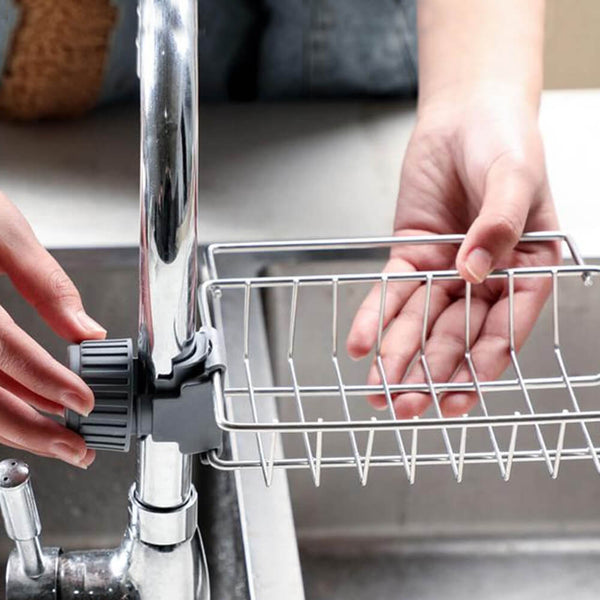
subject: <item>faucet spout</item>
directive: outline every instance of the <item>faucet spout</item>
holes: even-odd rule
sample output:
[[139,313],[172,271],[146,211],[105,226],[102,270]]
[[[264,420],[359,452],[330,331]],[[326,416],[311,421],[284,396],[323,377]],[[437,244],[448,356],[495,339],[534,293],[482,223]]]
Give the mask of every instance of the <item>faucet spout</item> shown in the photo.
[[[196,330],[197,240],[196,231],[198,148],[197,39],[197,0],[139,0],[138,72],[140,77],[141,137],[140,202],[141,208],[139,327],[138,356],[145,372],[144,383],[153,386],[159,378],[171,375],[173,359],[185,359],[193,350]],[[41,528],[27,473],[14,468],[16,461],[0,463],[0,502],[8,534],[14,539],[18,550],[11,555],[7,570],[7,597],[13,600],[36,598],[43,600],[73,600],[84,597],[126,600],[206,600],[210,595],[202,542],[197,525],[198,498],[192,482],[192,455],[182,453],[175,442],[156,442],[151,435],[140,433],[137,479],[129,495],[130,523],[121,546],[114,550],[63,553],[59,548],[42,549],[38,541]]]
[[[172,359],[185,351],[196,330],[197,247],[196,221],[197,199],[198,111],[197,78],[197,0],[140,0],[139,53],[139,69],[141,93],[141,169],[140,302],[139,315],[140,319],[138,351],[147,371],[157,377],[170,374]],[[175,507],[184,503],[189,496],[191,483],[191,457],[180,453],[175,444],[154,442],[149,435],[138,444],[137,497],[143,504],[164,508]]]
[[44,564],[39,537],[41,533],[41,524],[30,479],[29,467],[24,462],[9,458],[0,462],[0,505],[7,535],[14,541],[24,574],[31,579],[38,579],[44,573]]

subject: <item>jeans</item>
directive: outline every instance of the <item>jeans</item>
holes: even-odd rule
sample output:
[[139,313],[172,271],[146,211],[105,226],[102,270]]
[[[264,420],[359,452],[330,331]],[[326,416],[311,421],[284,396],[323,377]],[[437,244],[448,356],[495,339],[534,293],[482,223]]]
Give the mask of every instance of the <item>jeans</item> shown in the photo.
[[200,69],[201,95],[206,98],[221,99],[270,99],[318,97],[415,95],[417,84],[416,0],[200,0]]
[[[206,100],[272,100],[302,98],[370,96],[410,96],[417,92],[416,0],[199,0],[199,33],[200,97]],[[105,74],[102,101],[109,101],[134,93],[137,85],[135,74],[135,41],[136,29],[135,0],[111,0],[119,9],[120,16],[114,31]]]

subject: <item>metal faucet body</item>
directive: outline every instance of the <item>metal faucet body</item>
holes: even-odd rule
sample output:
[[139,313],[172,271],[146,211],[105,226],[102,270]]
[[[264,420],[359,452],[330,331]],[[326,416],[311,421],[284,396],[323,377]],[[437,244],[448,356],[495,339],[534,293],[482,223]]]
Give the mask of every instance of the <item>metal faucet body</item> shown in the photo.
[[[138,73],[140,78],[141,140],[140,206],[141,210],[139,334],[138,351],[147,373],[154,377],[169,375],[173,359],[189,351],[196,329],[197,247],[196,224],[197,202],[198,106],[197,83],[197,0],[139,0]],[[155,442],[149,434],[138,442],[137,477],[129,496],[130,521],[121,546],[116,549],[65,553],[56,548],[41,548],[39,538],[41,529],[26,465],[17,461],[3,461],[7,486],[0,485],[0,498],[7,531],[17,547],[10,557],[7,569],[7,599],[12,600],[67,600],[85,597],[126,600],[206,600],[209,596],[208,580],[201,538],[197,526],[197,494],[192,483],[192,455],[182,453],[175,442]]]
[[143,530],[149,526],[139,515],[139,506],[131,491],[130,497],[130,523],[121,545],[115,549],[63,553],[59,548],[43,548],[40,554],[44,567],[39,575],[32,578],[25,572],[21,554],[17,548],[12,552],[7,565],[7,599],[12,600],[79,600],[83,597],[101,598],[105,600],[157,600],[185,598],[209,600],[207,569],[201,538],[195,522],[196,509],[195,498],[182,512],[188,514],[188,523],[181,532],[187,537],[184,541],[168,546],[151,544],[141,540],[152,532]]

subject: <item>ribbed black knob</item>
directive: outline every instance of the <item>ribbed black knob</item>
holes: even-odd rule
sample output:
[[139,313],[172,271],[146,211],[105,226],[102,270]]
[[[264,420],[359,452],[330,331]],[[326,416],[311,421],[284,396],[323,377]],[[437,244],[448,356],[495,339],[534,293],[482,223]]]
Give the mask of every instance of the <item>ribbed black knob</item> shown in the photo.
[[69,367],[87,383],[94,393],[95,407],[88,417],[84,417],[70,410],[66,410],[66,422],[68,427],[82,436],[90,448],[128,452],[133,422],[133,404],[135,385],[133,346],[131,339],[115,339],[113,340],[85,341],[78,345],[71,345],[68,349]]

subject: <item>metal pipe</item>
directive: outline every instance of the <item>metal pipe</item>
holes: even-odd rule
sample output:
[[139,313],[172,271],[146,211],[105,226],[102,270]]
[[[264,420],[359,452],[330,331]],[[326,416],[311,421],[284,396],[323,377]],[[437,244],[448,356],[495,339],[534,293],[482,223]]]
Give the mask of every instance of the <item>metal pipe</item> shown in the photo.
[[43,573],[44,569],[43,555],[39,537],[36,537],[28,540],[19,540],[15,539],[15,545],[26,575],[32,578],[38,577]]
[[[162,600],[166,598],[203,600],[207,598],[205,589],[206,579],[206,564],[203,558],[202,543],[197,531],[193,536],[188,545],[176,547],[173,551],[164,554],[155,552],[153,548],[140,541],[128,531],[122,545],[114,550],[103,550],[65,553],[60,555],[58,563],[58,587],[56,596],[51,596],[52,600],[80,600],[84,598],[100,598],[104,600]],[[170,586],[164,584],[172,581]]]
[[176,507],[184,504],[189,497],[191,486],[191,472],[189,456],[182,454],[177,444],[165,442],[157,443],[149,436],[138,444],[138,477],[136,485],[136,497],[143,503],[147,505],[162,508]]
[[[147,374],[154,378],[171,374],[172,360],[191,351],[196,328],[197,246],[196,234],[197,172],[197,0],[140,0],[139,69],[141,84],[141,206],[139,355]],[[7,595],[12,599],[69,600],[85,596],[129,600],[205,600],[209,598],[208,574],[197,522],[197,495],[191,481],[191,456],[182,454],[177,444],[156,442],[148,435],[139,445],[137,480],[129,495],[130,522],[122,546],[118,549],[62,554],[58,548],[41,549],[38,539],[41,528],[26,465],[11,460],[0,463],[0,504],[9,536],[17,542],[17,552],[12,553],[7,570]]]
[[29,466],[23,462],[12,459],[6,459],[0,462],[0,506],[7,534],[15,543],[21,562],[23,570],[27,577],[35,579],[43,573],[44,567],[39,537],[41,533],[41,524],[30,479]]
[[[196,227],[198,135],[197,84],[197,0],[140,0],[139,71],[141,86],[141,199],[139,353],[149,371],[156,377],[170,374],[172,358],[185,352],[196,329],[197,244]],[[138,461],[137,499],[144,504],[163,508],[181,505],[189,497],[191,481],[191,458],[183,455],[172,444],[156,443],[149,437],[139,443]]]

